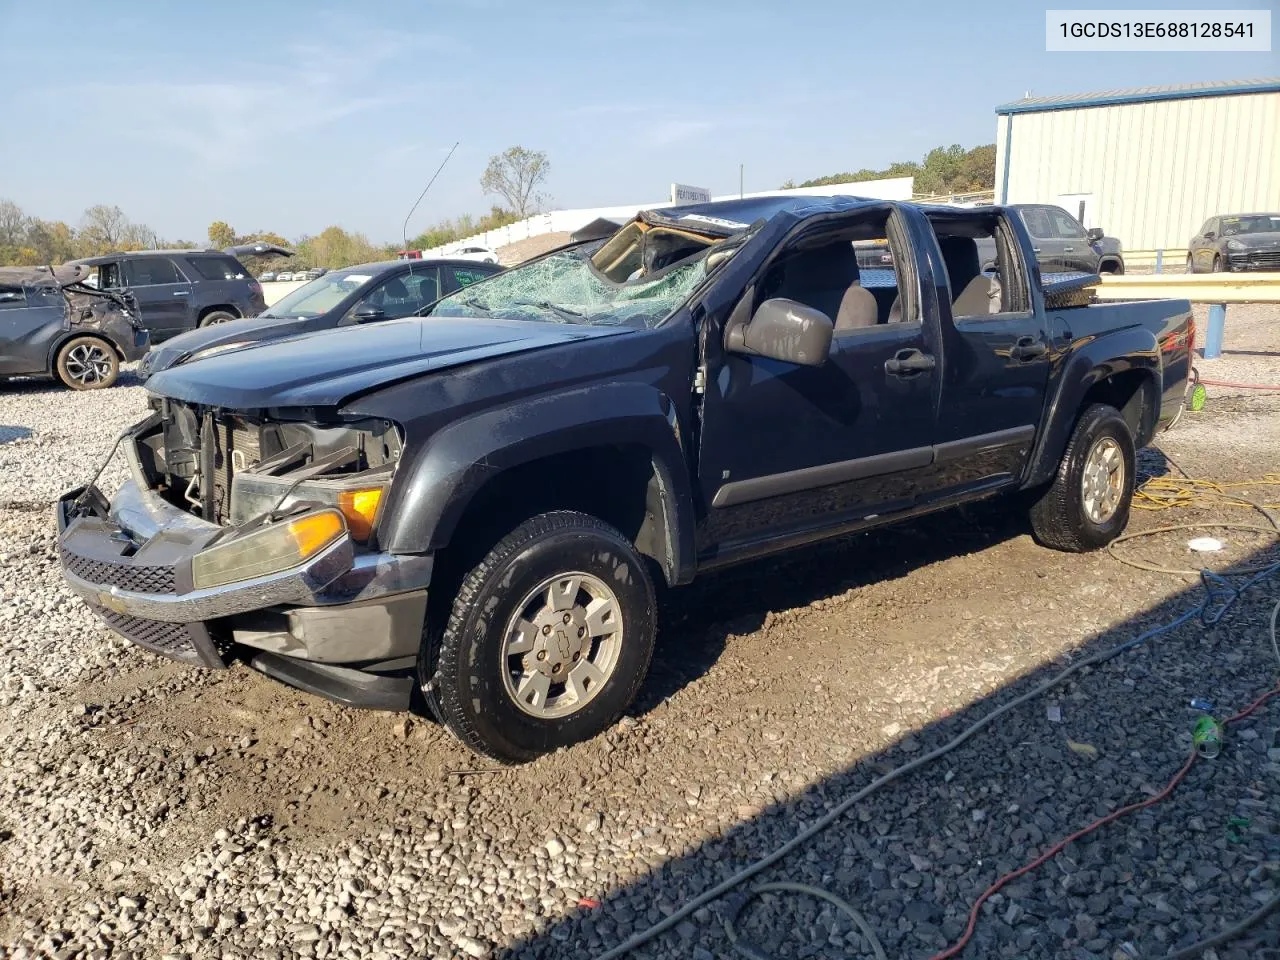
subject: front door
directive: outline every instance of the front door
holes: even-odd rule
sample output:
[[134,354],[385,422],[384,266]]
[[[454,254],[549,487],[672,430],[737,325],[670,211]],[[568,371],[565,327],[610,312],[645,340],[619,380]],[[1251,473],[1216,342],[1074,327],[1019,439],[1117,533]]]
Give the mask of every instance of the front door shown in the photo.
[[1079,221],[1063,210],[1049,207],[1049,215],[1055,235],[1062,245],[1063,268],[1067,271],[1093,274],[1097,273],[1099,265],[1099,257],[1089,242],[1086,231]]
[[137,300],[143,325],[151,331],[153,343],[195,327],[195,319],[191,285],[168,257],[161,256],[133,258],[125,261],[125,283]]
[[[699,472],[706,513],[699,544],[704,564],[750,554],[773,540],[796,538],[910,506],[918,498],[916,481],[931,463],[938,372],[927,365],[938,361],[934,329],[922,323],[916,292],[903,296],[895,270],[859,270],[851,240],[885,236],[885,213],[872,223],[867,214],[849,216],[832,226],[831,240],[782,251],[746,295],[754,300],[733,313],[744,316],[764,299],[780,296],[821,310],[837,323],[829,360],[814,368],[722,350],[717,330],[707,355]],[[907,263],[914,255],[897,229],[889,239],[895,265]]]

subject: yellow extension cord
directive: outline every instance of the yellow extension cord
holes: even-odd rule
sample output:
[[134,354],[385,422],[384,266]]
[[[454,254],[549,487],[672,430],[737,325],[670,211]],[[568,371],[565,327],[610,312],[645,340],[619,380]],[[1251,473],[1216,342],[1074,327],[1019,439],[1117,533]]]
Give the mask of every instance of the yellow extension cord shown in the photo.
[[[1186,477],[1153,477],[1144,482],[1134,493],[1132,507],[1137,510],[1158,511],[1182,507],[1209,508],[1221,506],[1242,507],[1260,512],[1268,521],[1268,525],[1227,522],[1203,522],[1169,525],[1123,534],[1108,545],[1108,551],[1114,559],[1129,566],[1148,571],[1174,575],[1198,577],[1202,571],[1197,569],[1168,567],[1139,558],[1123,556],[1114,549],[1121,544],[1134,539],[1165,533],[1181,532],[1206,528],[1244,530],[1276,536],[1280,531],[1280,524],[1274,511],[1280,510],[1280,504],[1261,502],[1236,491],[1261,487],[1280,487],[1280,474],[1266,474],[1262,479],[1237,482],[1225,482]],[[1259,573],[1274,566],[1277,561],[1218,571],[1227,575]]]

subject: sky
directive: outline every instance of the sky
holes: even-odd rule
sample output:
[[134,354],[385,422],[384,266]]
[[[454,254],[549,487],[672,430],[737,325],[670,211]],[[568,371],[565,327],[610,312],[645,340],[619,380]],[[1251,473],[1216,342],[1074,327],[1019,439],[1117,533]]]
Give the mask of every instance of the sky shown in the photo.
[[[410,237],[441,218],[484,213],[497,198],[484,196],[478,181],[489,157],[514,144],[548,154],[547,207],[568,208],[661,200],[673,181],[711,188],[713,194],[737,191],[741,163],[747,191],[773,189],[785,182],[917,158],[938,144],[994,142],[995,106],[1024,96],[1280,75],[1280,53],[1045,53],[1044,4],[829,0],[588,2],[509,0],[170,3],[163,0],[57,4],[57,15],[33,0],[0,0],[0,89],[20,120],[7,124],[0,152],[0,199],[12,199],[30,215],[76,223],[90,204],[115,204],[166,239],[205,242],[208,224],[223,219],[241,233],[270,229],[293,239],[335,223],[380,242],[399,240],[408,209],[456,140],[460,146],[408,224]],[[1276,7],[1276,0],[1165,2],[1160,7]]]

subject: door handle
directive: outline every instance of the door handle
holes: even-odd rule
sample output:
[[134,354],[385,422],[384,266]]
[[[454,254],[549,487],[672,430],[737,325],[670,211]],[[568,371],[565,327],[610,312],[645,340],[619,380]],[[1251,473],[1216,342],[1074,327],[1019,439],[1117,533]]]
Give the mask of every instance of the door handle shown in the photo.
[[925,354],[915,348],[907,348],[899,351],[885,362],[886,373],[893,376],[906,377],[934,370],[937,362],[933,356]]
[[184,297],[189,294],[185,291],[174,291],[171,295],[178,297]]
[[1033,253],[1038,254],[1042,251],[1040,250],[1042,249],[1033,247],[1032,249]]
[[1074,252],[1074,247],[1072,246],[1068,246],[1064,248],[1064,252]]
[[1011,358],[1021,361],[1031,360],[1044,355],[1048,351],[1045,343],[1034,337],[1025,336],[1018,339],[1010,353]]

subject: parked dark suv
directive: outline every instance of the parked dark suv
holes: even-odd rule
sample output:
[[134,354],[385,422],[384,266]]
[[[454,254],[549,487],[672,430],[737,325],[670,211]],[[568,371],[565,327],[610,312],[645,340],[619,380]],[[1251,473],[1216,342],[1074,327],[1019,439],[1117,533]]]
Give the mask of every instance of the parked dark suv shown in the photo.
[[[159,342],[189,330],[259,313],[266,307],[261,286],[236,257],[237,252],[256,252],[250,247],[237,247],[228,251],[210,250],[162,250],[116,253],[74,261],[94,269],[97,278],[90,283],[102,290],[128,290],[137,302],[144,327],[150,331],[152,343]],[[266,252],[289,254],[279,248],[271,247]]]
[[1188,244],[1187,273],[1233,271],[1269,271],[1280,270],[1280,212],[1213,217],[1206,221],[1201,230]]

